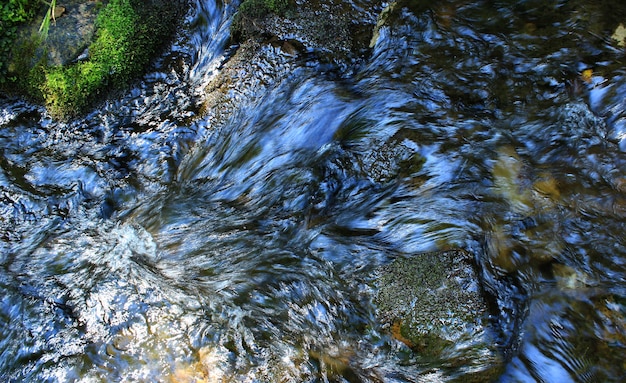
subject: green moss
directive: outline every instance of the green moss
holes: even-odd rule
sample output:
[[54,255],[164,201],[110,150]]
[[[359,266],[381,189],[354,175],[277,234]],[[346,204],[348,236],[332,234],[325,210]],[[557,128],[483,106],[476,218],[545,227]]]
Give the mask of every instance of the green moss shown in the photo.
[[133,38],[135,34],[135,24],[139,22],[136,13],[128,0],[112,0],[98,15],[97,24],[98,32],[96,38],[89,48],[90,56],[89,60],[65,67],[54,67],[45,69],[45,79],[41,86],[41,92],[44,96],[45,103],[52,114],[59,116],[63,116],[80,111],[112,80],[128,70],[132,70],[140,63],[132,59]]
[[50,68],[45,71],[45,77],[41,89],[46,105],[51,113],[59,117],[75,113],[85,108],[91,100],[101,89],[106,84],[109,73],[109,66],[98,62],[90,61],[66,67]]

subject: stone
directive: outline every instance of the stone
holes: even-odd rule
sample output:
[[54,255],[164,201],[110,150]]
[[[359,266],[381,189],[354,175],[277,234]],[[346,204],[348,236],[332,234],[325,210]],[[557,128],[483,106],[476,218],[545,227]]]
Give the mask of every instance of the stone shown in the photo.
[[339,64],[343,64],[356,61],[368,53],[373,27],[376,21],[375,10],[358,7],[351,2],[346,2],[342,0],[330,1],[299,1],[288,7],[281,15],[273,12],[236,16],[231,30],[236,41],[242,42],[249,39],[269,37],[270,40],[289,41],[295,41],[308,53],[314,52],[321,61],[325,60]]
[[496,347],[496,332],[490,319],[490,311],[488,302],[482,290],[472,255],[464,250],[458,249],[419,254],[409,258],[398,258],[380,271],[375,301],[380,319],[395,339],[403,343],[414,352],[419,363],[432,363],[433,367],[443,365],[450,376],[461,377],[461,381],[488,381],[498,376],[503,369],[503,357],[500,350]]
[[[45,54],[49,65],[57,66],[69,64],[80,55],[91,42],[95,31],[95,19],[103,1],[65,0],[63,6],[55,7],[49,29],[48,36],[44,44],[36,51],[34,65]],[[38,30],[44,15],[43,14],[32,23],[24,25],[20,31],[21,39],[16,44],[22,44],[38,34]]]
[[424,182],[424,178],[418,175],[418,174],[426,160],[420,153],[418,144],[412,138],[410,134],[410,129],[401,129],[391,137],[385,141],[380,143],[373,143],[372,150],[363,156],[359,156],[362,169],[366,177],[378,183],[392,182],[400,178],[404,180],[413,188],[419,188]]
[[15,37],[7,65],[7,76],[17,86],[7,92],[26,96],[37,102],[43,103],[53,118],[66,120],[82,113],[118,90],[129,85],[148,69],[151,62],[174,36],[189,7],[188,0],[167,1],[163,0],[88,0],[64,0],[63,4],[50,11],[49,6],[40,8],[38,16],[21,26]]

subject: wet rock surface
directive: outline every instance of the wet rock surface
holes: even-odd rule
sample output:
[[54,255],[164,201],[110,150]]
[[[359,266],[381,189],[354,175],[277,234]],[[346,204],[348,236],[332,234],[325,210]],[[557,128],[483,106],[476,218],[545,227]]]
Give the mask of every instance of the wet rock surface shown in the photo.
[[268,91],[288,78],[299,68],[294,56],[289,50],[289,46],[280,44],[263,44],[253,40],[249,40],[242,43],[238,49],[225,61],[218,74],[210,80],[204,90],[205,96],[200,111],[215,124],[218,125],[224,122],[224,118],[237,109],[242,102],[252,102],[265,93],[260,90]]
[[253,19],[245,17],[234,25],[236,40],[243,41],[251,38],[274,41],[278,40],[288,42],[295,51],[306,52],[333,63],[343,64],[357,61],[367,53],[377,15],[379,11],[378,7],[372,7],[370,1],[363,5],[358,2],[334,0],[332,1],[297,1],[293,4],[281,15],[270,13]]
[[295,76],[311,75],[303,73],[309,65],[325,71],[329,78],[343,75],[350,72],[369,51],[369,43],[379,9],[368,4],[335,0],[331,1],[298,1],[291,3],[284,13],[280,14],[265,11],[260,14],[242,15],[235,17],[231,30],[235,44],[217,74],[207,84],[204,90],[203,114],[216,123],[222,122],[220,116],[227,116],[243,102],[251,102],[266,90],[271,89]]
[[[96,18],[99,11],[108,1],[99,0],[95,1],[73,0],[67,0],[55,8],[54,17],[51,21],[47,38],[44,44],[37,49],[33,64],[41,59],[45,55],[49,64],[57,66],[69,64],[80,56],[90,44],[94,35]],[[21,28],[21,37],[16,44],[24,44],[30,39],[37,36],[40,25],[45,13]]]
[[95,31],[95,20],[98,12],[103,2],[91,1],[87,2],[74,0],[75,1],[68,1],[64,11],[56,20],[52,22],[47,42],[47,51],[49,64],[54,65],[66,65],[80,56],[88,46],[92,39]]
[[463,250],[451,250],[419,254],[409,258],[399,258],[381,270],[376,298],[380,317],[394,337],[414,351],[419,359],[427,363],[446,361],[446,367],[451,375],[463,374],[463,382],[473,378],[479,381],[488,381],[500,374],[503,362],[502,355],[495,345],[495,333],[489,320],[489,306],[482,292],[471,254]]

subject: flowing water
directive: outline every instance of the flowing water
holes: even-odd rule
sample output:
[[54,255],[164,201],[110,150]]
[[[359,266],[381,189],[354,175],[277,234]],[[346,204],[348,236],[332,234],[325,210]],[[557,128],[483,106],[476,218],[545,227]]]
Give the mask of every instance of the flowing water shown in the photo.
[[[259,60],[241,68],[219,107],[206,108],[207,88],[233,53],[228,30],[237,2],[197,0],[177,41],[138,85],[84,117],[63,123],[52,120],[41,108],[15,99],[0,98],[0,379],[9,382],[407,382],[450,380],[441,368],[421,363],[407,348],[380,328],[372,301],[377,268],[396,258],[426,251],[459,247],[476,254],[485,287],[496,292],[506,365],[501,382],[616,382],[626,380],[626,90],[624,49],[609,37],[626,18],[626,7],[619,2],[563,1],[446,1],[425,6],[416,1],[402,1],[381,17],[371,52],[346,66],[319,61],[314,54],[296,57],[270,45],[260,47]],[[359,15],[372,15],[373,19],[355,21],[373,26],[387,4],[363,0],[346,3]]]

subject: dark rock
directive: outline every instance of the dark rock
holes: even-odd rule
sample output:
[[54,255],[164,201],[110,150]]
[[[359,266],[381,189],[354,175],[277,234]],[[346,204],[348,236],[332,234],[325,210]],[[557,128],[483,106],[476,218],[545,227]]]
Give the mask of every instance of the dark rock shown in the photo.
[[281,14],[266,12],[236,17],[232,29],[235,40],[242,42],[251,38],[264,38],[268,40],[296,41],[308,51],[315,52],[322,58],[328,61],[339,63],[350,62],[362,56],[368,51],[373,29],[376,22],[376,12],[375,7],[358,7],[352,2],[347,2],[340,0],[330,1],[295,1]]
[[[96,17],[101,7],[106,2],[100,1],[66,0],[55,9],[55,17],[51,20],[47,39],[37,50],[33,64],[41,59],[45,54],[49,65],[57,66],[69,64],[84,51],[92,40],[95,30],[95,23]],[[31,23],[23,26],[20,32],[21,37],[17,44],[22,44],[27,40],[37,36],[39,27],[43,19],[43,13]]]

